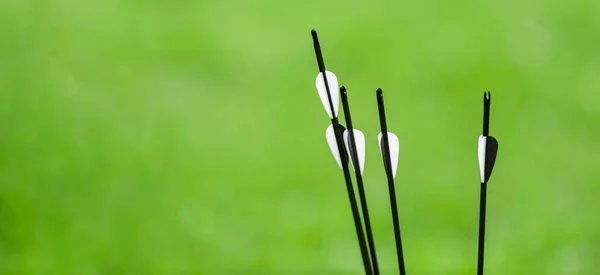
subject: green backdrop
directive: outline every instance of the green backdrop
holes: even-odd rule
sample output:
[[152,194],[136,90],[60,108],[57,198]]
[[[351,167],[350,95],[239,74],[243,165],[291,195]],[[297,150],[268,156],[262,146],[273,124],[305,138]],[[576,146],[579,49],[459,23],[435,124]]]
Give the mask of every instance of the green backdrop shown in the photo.
[[401,144],[397,188],[408,274],[475,274],[479,188],[476,139],[481,132],[483,91],[492,90],[491,132],[500,142],[498,160],[489,186],[486,274],[598,274],[600,266],[599,180],[600,137],[600,4],[596,1],[449,1],[435,0],[413,1],[246,1],[0,0],[0,274],[167,274],[299,274],[361,274],[362,267],[342,175],[329,151],[323,135],[329,123],[314,86],[317,69],[309,29],[318,29],[327,66],[348,89],[355,127],[363,131],[367,137],[366,188],[383,274],[396,274],[393,236],[385,176],[375,140],[379,129],[375,91],[379,86],[385,91],[389,130],[398,134]]

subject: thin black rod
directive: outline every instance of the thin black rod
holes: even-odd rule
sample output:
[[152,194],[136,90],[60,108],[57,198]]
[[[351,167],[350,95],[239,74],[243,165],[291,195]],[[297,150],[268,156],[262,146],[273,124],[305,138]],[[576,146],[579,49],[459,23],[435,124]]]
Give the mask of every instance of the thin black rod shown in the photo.
[[399,271],[401,275],[406,275],[403,253],[399,220],[397,205],[396,194],[392,167],[391,166],[391,159],[389,147],[389,140],[387,134],[387,125],[383,97],[383,93],[381,89],[377,89],[377,98],[382,138],[382,153],[385,170],[387,176],[391,210],[392,214],[396,246]]
[[[480,192],[480,210],[479,221],[478,244],[478,254],[477,275],[484,275],[484,260],[485,238],[486,214],[487,188],[487,183],[482,181]],[[490,92],[484,92],[484,97],[483,136],[487,137],[489,134],[489,120],[490,116],[491,94]]]
[[367,237],[374,274],[379,275],[379,270],[374,239],[371,226],[369,211],[365,192],[360,164],[357,153],[356,144],[350,110],[347,95],[346,89],[343,85],[340,89],[341,98],[343,106],[344,114],[348,136],[349,148],[351,160],[354,165],[355,177],[356,177],[360,200]]
[[487,183],[481,183],[480,200],[480,205],[479,228],[478,252],[478,258],[477,275],[483,275],[484,267],[484,248],[485,242],[486,208],[487,187]]
[[484,112],[483,131],[483,136],[488,136],[489,134],[489,126],[490,110],[491,98],[491,94],[490,92],[486,92],[485,94],[484,92]]
[[363,230],[353,185],[352,184],[351,177],[348,166],[348,161],[338,120],[334,109],[330,91],[325,72],[325,67],[319,42],[316,30],[312,29],[311,32],[320,73],[322,74],[328,98],[329,105],[332,116],[331,123],[332,123],[341,161],[352,213],[363,263],[366,274],[372,275],[372,266],[370,261],[366,242],[364,232]]

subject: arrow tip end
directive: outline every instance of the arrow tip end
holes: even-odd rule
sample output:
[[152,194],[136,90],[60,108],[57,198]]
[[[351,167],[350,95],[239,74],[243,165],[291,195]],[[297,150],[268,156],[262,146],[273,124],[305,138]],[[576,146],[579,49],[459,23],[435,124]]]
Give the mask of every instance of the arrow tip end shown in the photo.
[[491,100],[491,93],[490,91],[486,91],[485,93],[484,91],[484,103],[485,105],[489,105]]
[[316,44],[320,43],[318,41],[317,31],[315,29],[311,29],[311,33],[314,43]]
[[383,93],[381,88],[378,88],[376,92],[377,100],[379,105],[381,105],[383,101]]

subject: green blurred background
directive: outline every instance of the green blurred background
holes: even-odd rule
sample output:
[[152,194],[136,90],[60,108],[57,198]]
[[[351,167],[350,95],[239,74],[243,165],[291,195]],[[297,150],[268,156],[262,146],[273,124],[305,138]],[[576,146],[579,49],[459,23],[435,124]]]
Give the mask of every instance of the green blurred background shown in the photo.
[[491,132],[500,142],[499,157],[489,187],[486,274],[600,274],[600,188],[596,170],[600,168],[600,49],[600,4],[596,1],[433,1],[238,1],[0,0],[0,274],[361,274],[362,269],[342,174],[329,152],[323,134],[329,122],[314,86],[317,69],[309,29],[318,29],[327,66],[348,89],[355,127],[364,131],[368,140],[365,181],[383,274],[397,274],[387,188],[375,137],[379,130],[375,91],[380,86],[385,92],[389,128],[401,138],[401,148],[397,187],[408,274],[475,274],[479,186],[476,139],[481,132],[483,90],[492,90]]

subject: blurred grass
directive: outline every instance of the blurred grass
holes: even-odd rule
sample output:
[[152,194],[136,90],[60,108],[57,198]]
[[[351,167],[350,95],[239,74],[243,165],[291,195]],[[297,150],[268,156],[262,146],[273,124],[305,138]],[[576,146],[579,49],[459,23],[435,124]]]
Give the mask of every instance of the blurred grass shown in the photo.
[[378,1],[368,2],[346,1],[98,1],[0,0],[0,274],[361,274],[361,265],[342,177],[323,139],[328,122],[313,85],[317,69],[309,33],[312,27],[319,31],[327,65],[348,88],[355,126],[365,132],[368,142],[365,180],[383,274],[395,274],[393,236],[385,180],[375,141],[378,126],[374,89],[384,88],[390,129],[399,135],[401,142],[398,194],[408,273],[413,274],[475,274],[478,197],[476,141],[481,129],[481,96],[489,88],[493,95],[491,132],[500,142],[500,152],[489,190],[486,274],[598,274],[600,253],[600,223],[596,212],[600,190],[595,170],[600,166],[600,98],[599,3],[592,1]]

